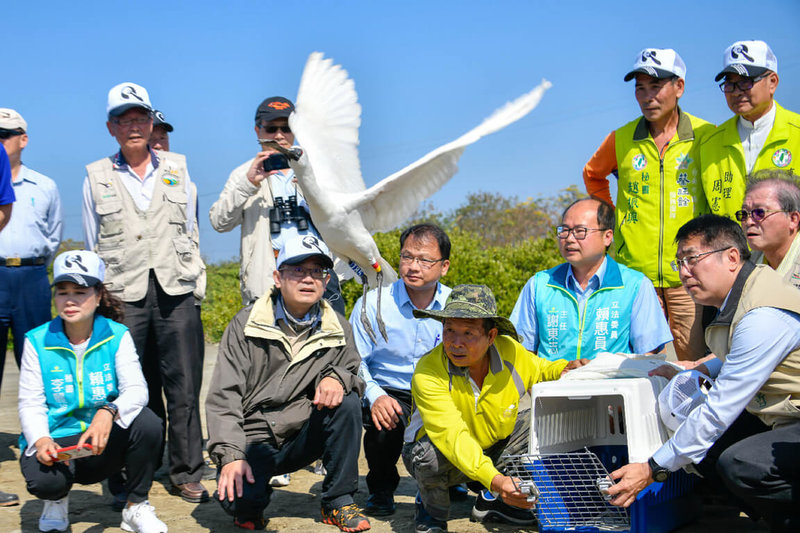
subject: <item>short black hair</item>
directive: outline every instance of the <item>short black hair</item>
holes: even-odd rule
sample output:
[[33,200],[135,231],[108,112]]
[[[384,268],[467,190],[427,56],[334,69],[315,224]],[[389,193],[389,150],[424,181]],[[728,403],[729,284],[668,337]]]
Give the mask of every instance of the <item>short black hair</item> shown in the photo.
[[693,237],[699,237],[704,245],[716,249],[728,247],[733,247],[738,249],[742,262],[748,260],[751,255],[746,238],[740,224],[727,217],[711,214],[704,214],[692,219],[679,228],[674,241],[678,244]]
[[415,239],[431,238],[436,241],[438,245],[442,259],[449,260],[451,248],[451,242],[446,232],[437,225],[428,223],[420,223],[412,226],[403,231],[400,237],[400,248],[402,249],[407,238],[412,235]]
[[575,200],[564,209],[561,216],[562,223],[566,214],[572,207],[581,202],[588,201],[593,201],[597,202],[597,220],[598,228],[605,230],[609,229],[613,230],[615,225],[615,214],[614,207],[603,200],[595,197],[587,197]]

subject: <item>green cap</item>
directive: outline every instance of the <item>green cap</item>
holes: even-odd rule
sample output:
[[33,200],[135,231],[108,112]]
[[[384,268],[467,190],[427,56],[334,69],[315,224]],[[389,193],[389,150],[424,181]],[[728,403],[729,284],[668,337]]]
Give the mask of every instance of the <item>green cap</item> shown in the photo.
[[416,318],[431,318],[442,321],[446,318],[491,319],[498,330],[499,335],[508,335],[517,340],[517,333],[512,323],[507,318],[498,316],[496,302],[491,289],[484,285],[468,284],[455,286],[446,302],[444,309],[440,310],[422,310],[416,309],[412,312]]

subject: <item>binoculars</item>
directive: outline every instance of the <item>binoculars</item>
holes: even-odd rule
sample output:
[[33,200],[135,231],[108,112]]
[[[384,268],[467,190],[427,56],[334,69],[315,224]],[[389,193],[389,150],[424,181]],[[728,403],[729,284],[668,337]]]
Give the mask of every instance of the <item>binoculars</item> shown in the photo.
[[309,226],[308,221],[309,217],[305,209],[297,205],[297,196],[293,195],[285,199],[282,197],[276,197],[274,201],[274,205],[269,211],[269,222],[271,234],[278,234],[281,230],[281,224],[285,222],[295,222],[299,231],[307,231]]

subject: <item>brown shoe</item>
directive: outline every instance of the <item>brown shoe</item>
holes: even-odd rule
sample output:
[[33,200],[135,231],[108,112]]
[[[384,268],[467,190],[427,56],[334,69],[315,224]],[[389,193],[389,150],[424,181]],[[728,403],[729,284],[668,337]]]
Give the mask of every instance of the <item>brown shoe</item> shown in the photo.
[[209,501],[209,496],[208,492],[200,482],[190,482],[182,484],[173,484],[169,493],[176,495],[180,495],[183,500],[192,503],[200,503]]

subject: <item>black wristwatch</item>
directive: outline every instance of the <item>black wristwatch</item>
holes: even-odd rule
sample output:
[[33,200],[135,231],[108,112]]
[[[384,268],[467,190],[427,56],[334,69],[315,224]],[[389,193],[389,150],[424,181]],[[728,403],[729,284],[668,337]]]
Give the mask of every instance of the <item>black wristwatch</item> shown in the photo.
[[655,482],[665,482],[669,477],[671,472],[667,468],[661,467],[651,456],[647,462],[652,472],[652,476]]
[[119,409],[117,405],[113,402],[109,402],[100,407],[100,409],[104,409],[112,414],[112,420],[116,420],[118,413]]

